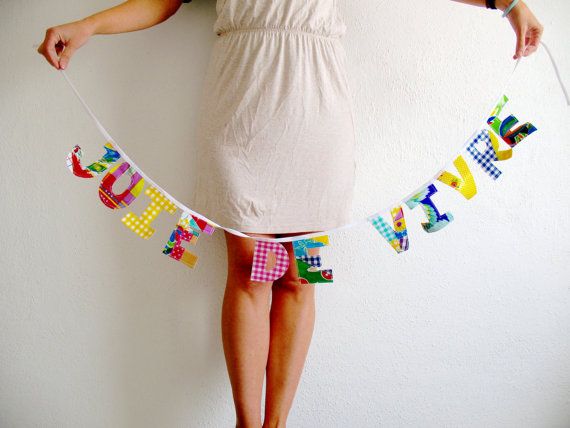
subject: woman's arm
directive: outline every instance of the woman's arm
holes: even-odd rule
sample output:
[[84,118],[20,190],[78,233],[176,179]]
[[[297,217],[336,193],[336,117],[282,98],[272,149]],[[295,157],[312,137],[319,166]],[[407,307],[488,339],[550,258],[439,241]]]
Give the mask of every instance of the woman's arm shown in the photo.
[[[543,31],[543,27],[525,3],[521,0],[516,5],[509,13],[507,17],[516,35],[517,39],[515,53],[512,59],[517,59],[523,56],[527,56],[535,52],[538,47]],[[498,10],[504,11],[511,4],[511,0],[496,0],[495,4]],[[479,6],[486,7],[486,0],[452,0],[459,2]]]
[[151,27],[164,21],[174,14],[180,6],[182,0],[128,0],[123,3],[96,13],[80,20],[48,28],[43,42],[37,49],[38,53],[42,54],[51,65],[58,69],[65,69],[71,57],[77,49],[84,45],[93,34],[115,34],[135,31]]

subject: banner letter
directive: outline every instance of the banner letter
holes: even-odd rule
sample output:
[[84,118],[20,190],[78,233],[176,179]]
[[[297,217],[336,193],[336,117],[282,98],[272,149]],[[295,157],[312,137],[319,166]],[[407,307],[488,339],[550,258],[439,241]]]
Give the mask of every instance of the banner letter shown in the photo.
[[[117,209],[125,207],[132,203],[140,193],[144,186],[144,179],[134,168],[130,167],[129,162],[123,162],[123,163],[112,168],[103,178],[99,187],[99,196],[101,201],[108,207],[112,209]],[[116,180],[120,178],[126,172],[131,178],[130,184],[125,191],[118,195],[113,192],[112,187]]]
[[186,212],[184,212],[178,222],[177,227],[172,233],[162,252],[170,257],[183,263],[192,269],[198,260],[197,256],[186,249],[182,245],[182,241],[186,241],[193,245],[195,245],[200,233],[205,233],[211,235],[215,229],[213,225]]
[[391,214],[393,222],[393,227],[386,222],[381,215],[378,215],[368,219],[376,229],[396,251],[398,253],[408,250],[409,244],[408,235],[403,212],[401,206],[391,208]]
[[511,115],[501,121],[498,116],[509,99],[504,94],[503,96],[497,105],[491,113],[491,115],[488,119],[487,122],[494,131],[501,136],[504,141],[512,148],[525,138],[538,129],[535,126],[528,122],[521,125],[514,129],[512,128],[518,123],[518,119],[515,116]]
[[466,199],[470,199],[477,193],[476,184],[471,172],[466,162],[460,154],[454,161],[454,165],[460,174],[460,178],[451,173],[446,171],[442,172],[438,178],[438,180],[460,192]]
[[82,178],[91,178],[104,172],[109,168],[109,166],[118,161],[122,156],[116,151],[115,151],[111,143],[107,143],[104,145],[105,153],[100,160],[89,165],[85,168],[81,165],[82,151],[79,145],[74,146],[73,151],[68,154],[66,163],[71,172],[75,175]]
[[406,201],[407,206],[411,209],[419,205],[421,205],[428,219],[428,222],[421,223],[426,232],[434,232],[440,230],[452,221],[453,217],[451,213],[440,214],[430,197],[437,192],[435,185],[431,184],[419,192]]
[[151,201],[140,217],[130,212],[124,217],[121,220],[127,227],[144,239],[150,238],[155,231],[150,225],[156,218],[160,212],[164,210],[172,214],[176,211],[176,206],[153,186],[145,190],[145,194],[150,197]]
[[[502,161],[510,159],[512,156],[512,148],[510,147],[504,150],[499,150],[499,142],[498,138],[494,133],[487,130],[482,130],[472,141],[468,146],[466,150],[489,176],[496,180],[502,173],[492,162],[495,161]],[[478,142],[484,142],[486,147],[485,152],[481,153],[475,146]]]
[[[262,241],[256,240],[255,243],[252,267],[250,278],[253,281],[259,281],[263,282],[268,281],[273,281],[284,275],[289,266],[289,257],[286,248],[281,244],[277,242]],[[266,270],[268,252],[272,252],[276,257],[276,265],[270,270]]]
[[321,266],[321,256],[314,249],[329,245],[328,235],[321,236],[293,241],[293,247],[299,275],[299,280],[301,284],[329,283],[333,283],[333,273],[332,269],[328,269],[320,270],[317,268]]
[[[498,150],[498,141],[496,136],[485,129],[480,132],[471,142],[467,147],[466,150],[483,170],[492,178],[495,180],[503,173],[493,164],[493,161],[505,160],[510,158],[512,155],[512,149],[509,149],[501,151]],[[475,146],[480,142],[483,142],[486,146],[484,152],[480,152]]]

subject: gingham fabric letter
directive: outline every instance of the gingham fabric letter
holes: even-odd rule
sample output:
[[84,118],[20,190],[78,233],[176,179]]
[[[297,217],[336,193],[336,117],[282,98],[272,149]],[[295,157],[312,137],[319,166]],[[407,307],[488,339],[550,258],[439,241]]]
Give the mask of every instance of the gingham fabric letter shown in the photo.
[[[133,168],[132,168],[128,162],[123,162],[123,163],[112,168],[103,178],[99,187],[99,196],[101,201],[108,207],[112,209],[116,209],[123,208],[129,205],[138,197],[144,186],[144,178]],[[116,180],[120,178],[126,172],[131,178],[130,184],[125,191],[118,195],[113,192],[112,187]]]
[[[471,155],[475,162],[492,178],[495,180],[503,173],[493,164],[493,161],[498,161],[499,159],[491,141],[491,137],[489,135],[489,131],[485,129],[480,132],[470,143],[466,148],[467,152]],[[480,152],[476,147],[476,145],[481,142],[485,143],[485,152]]]
[[411,209],[419,205],[421,205],[428,219],[428,223],[422,223],[422,226],[426,232],[434,232],[443,228],[453,220],[452,214],[448,212],[441,215],[430,197],[437,192],[435,185],[431,184],[424,189],[413,196],[406,202],[407,206]]
[[403,212],[402,207],[398,206],[391,209],[392,222],[393,227],[380,215],[373,216],[368,219],[376,229],[394,249],[398,253],[408,250],[409,246],[408,235]]
[[104,145],[105,153],[100,160],[89,165],[85,168],[81,165],[82,151],[79,145],[75,146],[72,151],[68,154],[66,162],[67,166],[74,175],[83,178],[91,178],[104,172],[109,168],[109,166],[118,161],[121,157],[119,153],[115,151],[111,143],[107,143]]
[[471,172],[466,162],[460,154],[454,161],[454,165],[460,174],[460,178],[447,171],[442,172],[438,179],[440,181],[457,190],[467,199],[471,199],[477,192],[476,184]]
[[121,220],[127,227],[144,239],[148,239],[155,231],[150,225],[163,210],[164,210],[172,214],[176,211],[176,206],[153,186],[145,190],[145,194],[151,198],[151,201],[140,217],[130,212],[124,217]]
[[[477,164],[492,178],[495,180],[503,173],[493,164],[493,161],[502,161],[510,159],[512,156],[512,147],[505,150],[499,150],[499,141],[497,136],[492,132],[485,129],[480,131],[480,132],[471,142],[467,147],[466,150]],[[478,150],[475,146],[480,142],[484,142],[486,147],[483,153]]]
[[[289,257],[286,248],[281,244],[277,242],[260,241],[256,239],[255,243],[252,267],[250,278],[253,281],[261,281],[259,282],[273,281],[284,275],[289,266]],[[272,252],[276,257],[276,265],[270,270],[266,270],[268,252]]]
[[518,123],[518,119],[515,116],[511,115],[501,121],[498,117],[504,107],[508,101],[508,99],[504,94],[500,101],[491,113],[490,117],[488,118],[487,122],[494,131],[501,136],[504,141],[512,148],[529,135],[537,130],[535,126],[528,122],[513,129],[513,127]]

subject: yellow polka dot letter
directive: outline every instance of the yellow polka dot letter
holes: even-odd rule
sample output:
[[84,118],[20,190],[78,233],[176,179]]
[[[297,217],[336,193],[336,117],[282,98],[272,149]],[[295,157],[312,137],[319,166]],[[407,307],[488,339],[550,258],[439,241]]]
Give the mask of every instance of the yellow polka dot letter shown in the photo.
[[126,216],[122,218],[122,222],[130,229],[141,237],[147,239],[151,237],[155,231],[150,225],[156,218],[160,212],[164,210],[172,214],[176,211],[176,206],[153,186],[145,190],[145,194],[152,200],[140,217],[130,212]]

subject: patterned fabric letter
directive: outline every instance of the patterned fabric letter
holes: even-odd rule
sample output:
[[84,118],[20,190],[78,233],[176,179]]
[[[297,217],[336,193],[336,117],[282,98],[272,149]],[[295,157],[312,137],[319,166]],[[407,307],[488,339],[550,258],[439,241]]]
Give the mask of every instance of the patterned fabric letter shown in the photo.
[[398,253],[408,250],[409,245],[407,229],[405,223],[404,214],[401,206],[391,208],[391,214],[393,223],[393,227],[388,224],[383,218],[382,216],[378,215],[368,218],[368,219],[376,229]]
[[186,241],[195,246],[198,236],[197,232],[196,235],[192,230],[188,230],[178,225],[176,229],[172,233],[162,253],[169,255],[172,258],[181,262],[190,268],[194,268],[198,258],[196,255],[186,250],[182,245],[182,241]]
[[[499,150],[499,142],[495,134],[485,129],[480,131],[480,132],[471,142],[467,147],[466,150],[483,170],[492,178],[495,180],[503,173],[493,164],[493,161],[500,161],[509,159],[512,155],[512,148],[505,150]],[[484,152],[480,152],[475,146],[480,142],[483,142],[486,147]]]
[[294,241],[292,242],[299,275],[299,280],[301,284],[329,283],[333,283],[333,273],[332,269],[319,270],[318,267],[321,267],[321,256],[317,252],[317,248],[329,245],[328,235],[326,235]]
[[[471,142],[467,147],[467,151],[485,172],[495,181],[502,173],[492,162],[499,160],[491,142],[491,138],[489,136],[489,131],[483,129]],[[481,142],[485,143],[485,150],[482,154],[475,146]]]
[[426,232],[434,232],[440,230],[452,221],[453,217],[451,213],[440,214],[432,200],[429,198],[438,191],[432,183],[424,189],[413,196],[406,202],[407,206],[411,209],[419,205],[421,205],[428,219],[428,223],[422,223],[422,226]]
[[537,130],[535,126],[528,122],[513,129],[513,127],[518,123],[518,119],[515,116],[511,115],[501,121],[498,117],[503,108],[509,99],[504,95],[503,96],[497,105],[491,113],[491,115],[488,119],[487,122],[494,131],[501,136],[504,141],[512,148],[529,135]]
[[151,201],[140,217],[130,212],[124,217],[121,220],[127,227],[144,239],[148,239],[156,231],[149,226],[156,218],[160,212],[164,210],[172,214],[176,211],[176,206],[153,186],[145,190],[145,194],[151,198]]
[[[131,204],[141,192],[144,186],[144,178],[133,168],[132,168],[128,162],[123,162],[123,163],[112,168],[103,178],[99,187],[99,196],[101,201],[108,207],[112,209],[116,209],[123,208]],[[125,191],[118,195],[113,192],[112,187],[116,180],[120,178],[126,172],[131,178],[130,184]]]
[[[258,281],[262,282],[269,281],[273,281],[284,275],[289,266],[289,257],[286,248],[281,244],[277,242],[262,241],[256,240],[255,243],[252,267],[250,278],[253,281]],[[266,270],[268,252],[272,252],[276,257],[276,265],[270,270]]]
[[194,246],[201,232],[211,235],[215,229],[213,225],[186,212],[184,212],[179,220],[176,228],[172,233],[163,251],[164,254],[168,255],[172,258],[181,262],[193,269],[196,264],[198,257],[186,249],[182,245],[182,241],[186,241]]
[[118,161],[121,157],[119,153],[115,151],[111,143],[107,143],[104,145],[105,153],[99,161],[93,163],[85,168],[81,165],[82,151],[80,146],[76,145],[71,153],[68,154],[67,159],[67,166],[74,175],[83,178],[91,178],[104,172],[108,169],[110,165]]
[[476,184],[471,172],[466,162],[460,154],[454,161],[454,165],[460,174],[460,178],[451,173],[446,171],[442,172],[438,179],[438,180],[459,191],[466,199],[470,199],[477,193]]

